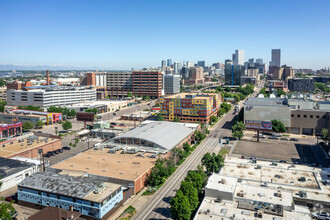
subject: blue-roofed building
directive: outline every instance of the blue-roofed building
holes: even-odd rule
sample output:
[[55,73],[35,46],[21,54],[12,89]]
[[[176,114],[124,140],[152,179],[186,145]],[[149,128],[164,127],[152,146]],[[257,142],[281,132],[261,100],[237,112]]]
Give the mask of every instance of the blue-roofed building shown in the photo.
[[35,208],[41,208],[49,206],[57,207],[63,209],[76,211],[82,213],[82,217],[86,217],[89,219],[108,219],[120,206],[123,202],[123,191],[121,185],[110,183],[87,177],[76,177],[58,174],[50,172],[39,172],[24,179],[18,186],[18,202],[19,204]]

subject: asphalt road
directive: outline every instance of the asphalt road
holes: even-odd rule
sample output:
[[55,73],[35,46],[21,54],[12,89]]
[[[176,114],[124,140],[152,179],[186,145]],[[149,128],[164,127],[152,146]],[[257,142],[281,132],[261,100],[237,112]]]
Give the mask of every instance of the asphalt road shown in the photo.
[[210,152],[218,152],[220,149],[219,138],[227,136],[231,136],[231,127],[233,122],[234,114],[232,109],[228,114],[221,119],[211,130],[210,128],[210,133],[208,136],[195,150],[175,172],[164,184],[156,193],[150,201],[146,205],[142,211],[137,213],[133,217],[133,219],[171,219],[170,208],[170,199],[174,196],[176,192],[179,188],[181,183],[184,179],[186,175],[189,170],[195,170],[200,163],[202,158],[205,153]]

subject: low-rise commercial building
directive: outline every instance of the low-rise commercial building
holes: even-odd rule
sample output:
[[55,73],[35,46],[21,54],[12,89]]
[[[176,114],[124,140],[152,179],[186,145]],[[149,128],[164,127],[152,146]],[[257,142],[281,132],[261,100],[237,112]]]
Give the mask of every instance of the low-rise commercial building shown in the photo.
[[63,209],[75,211],[81,213],[83,217],[87,217],[91,219],[106,219],[123,203],[123,193],[121,185],[111,183],[91,178],[70,176],[47,172],[40,173],[36,173],[24,179],[18,186],[18,203],[22,205],[37,208],[41,208],[49,206],[58,207]]
[[327,128],[330,121],[329,117],[330,113],[330,105],[327,104],[327,102],[317,102],[309,100],[303,99],[272,98],[249,98],[244,104],[244,120],[261,121],[271,122],[271,120],[278,120],[282,122],[286,128],[288,132],[296,134],[304,134],[311,135],[320,134],[322,129]]
[[13,113],[17,115],[19,114],[26,115],[37,115],[44,116],[46,117],[46,121],[45,123],[46,125],[50,125],[55,123],[59,121],[62,121],[62,113],[56,113],[48,112],[36,111],[20,109],[14,109],[8,112]]
[[20,122],[12,124],[0,124],[0,139],[5,138],[6,138],[17,135],[22,133],[22,123]]
[[21,182],[21,181],[29,176],[34,173],[38,171],[38,167],[34,164],[17,160],[4,158],[5,157],[0,157],[0,175],[1,179],[0,192],[2,192],[15,186]]
[[190,143],[195,128],[176,123],[175,122],[155,122],[147,124],[124,133],[97,146],[93,149],[83,152],[57,164],[49,168],[58,171],[67,170],[88,172],[89,176],[100,176],[107,181],[113,182],[122,185],[128,189],[132,188],[134,193],[139,192],[146,184],[147,178],[155,164],[157,158],[168,156],[171,149],[176,147],[180,147],[186,142]]
[[16,90],[7,90],[7,102],[9,106],[26,106],[30,105],[45,108],[52,106],[65,106],[77,103],[85,102],[90,101],[96,101],[96,90],[91,88],[86,87],[62,86],[31,86],[28,91]]
[[31,158],[33,159],[39,157],[39,155],[38,150],[42,150],[44,154],[45,153],[49,151],[53,151],[58,149],[61,148],[61,140],[57,138],[54,138],[40,137],[33,135],[28,136],[22,139],[14,139],[2,145],[0,149],[0,157],[10,158],[17,157]]
[[48,206],[40,211],[28,217],[27,220],[42,220],[46,219],[51,220],[83,220],[85,219],[81,217],[82,214],[78,212],[69,210],[65,210],[57,207]]
[[275,166],[269,161],[242,159],[234,157],[227,157],[225,161],[224,165],[219,174],[213,174],[209,179],[205,189],[205,196],[203,201],[198,210],[194,219],[242,219],[303,219],[311,219],[311,210],[319,208],[328,209],[330,204],[327,197],[330,187],[325,185],[321,185],[322,178],[321,175],[322,169],[301,165],[295,165],[284,163],[279,164]]
[[0,121],[6,123],[15,123],[19,122],[23,123],[28,121],[33,123],[35,126],[38,121],[41,121],[45,124],[47,124],[47,116],[43,115],[27,114],[29,115],[19,114],[13,114],[15,113],[10,114],[4,113],[0,113]]
[[183,122],[195,122],[208,123],[211,116],[216,114],[219,109],[221,105],[221,95],[218,93],[182,93],[163,98],[160,99],[161,108],[160,112],[163,116],[165,120],[173,121],[176,116]]

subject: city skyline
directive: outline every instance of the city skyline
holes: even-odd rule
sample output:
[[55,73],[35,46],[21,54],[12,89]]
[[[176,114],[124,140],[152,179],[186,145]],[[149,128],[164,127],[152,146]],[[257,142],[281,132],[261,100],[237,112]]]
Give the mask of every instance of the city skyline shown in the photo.
[[[329,30],[324,27],[330,26],[330,17],[326,10],[330,6],[330,2],[326,1],[311,2],[291,1],[264,2],[256,1],[252,4],[242,1],[233,3],[210,1],[206,3],[198,1],[180,2],[168,1],[164,4],[152,1],[138,2],[113,2],[101,1],[96,4],[89,2],[67,2],[61,1],[54,3],[39,1],[17,1],[13,2],[1,2],[0,6],[3,10],[3,22],[0,22],[0,28],[5,34],[0,35],[0,65],[10,64],[23,66],[44,65],[58,67],[92,68],[126,70],[148,67],[160,67],[160,60],[187,61],[196,62],[200,60],[205,60],[207,65],[218,62],[224,63],[225,59],[230,59],[234,50],[239,49],[245,50],[245,61],[251,58],[262,58],[267,65],[271,58],[271,50],[275,48],[281,49],[281,63],[297,68],[307,68],[318,69],[330,66],[330,47]],[[235,16],[231,17],[231,10],[220,11],[220,9],[235,7]],[[318,11],[310,16],[301,11]],[[254,28],[249,27],[250,22],[259,24]],[[189,30],[196,30],[197,27],[200,31],[187,34]],[[274,19],[274,11],[281,15]],[[201,16],[190,16],[201,12]],[[211,30],[211,34],[206,34],[205,30]],[[250,13],[255,10],[259,13]],[[312,33],[323,33],[317,35]]]

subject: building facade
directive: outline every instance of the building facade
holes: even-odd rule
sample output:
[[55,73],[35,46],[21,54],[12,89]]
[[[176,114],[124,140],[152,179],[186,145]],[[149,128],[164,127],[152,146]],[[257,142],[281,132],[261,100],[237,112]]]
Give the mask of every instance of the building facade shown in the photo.
[[49,172],[44,172],[40,173],[36,173],[23,180],[18,186],[18,203],[22,205],[37,208],[41,208],[49,206],[80,212],[84,216],[94,219],[106,219],[119,207],[123,200],[123,193],[122,188],[120,185],[84,177],[76,177],[57,174]]
[[128,93],[133,91],[132,74],[132,72],[109,72],[107,75],[107,87],[108,95],[111,97],[125,97],[129,94]]
[[161,108],[160,112],[163,116],[165,120],[173,121],[176,116],[183,122],[195,122],[208,123],[211,116],[216,114],[221,105],[221,95],[217,93],[197,94],[199,93],[192,94],[184,93],[179,94],[160,99]]
[[288,88],[290,91],[307,92],[311,93],[312,92],[315,90],[314,81],[315,80],[307,78],[303,79],[298,78],[288,79]]
[[35,125],[39,120],[43,122],[45,124],[47,124],[47,116],[30,114],[29,115],[19,114],[14,114],[0,113],[0,121],[6,123],[14,123],[19,122],[23,123],[28,121],[33,123]]
[[143,96],[148,96],[151,98],[159,98],[163,93],[163,86],[162,75],[161,71],[151,71],[148,70],[144,71],[134,71],[132,72],[133,92],[134,95]]
[[176,75],[165,75],[164,78],[164,88],[165,94],[175,94],[180,93],[180,76]]
[[269,66],[272,66],[281,67],[281,49],[272,49],[271,60],[271,64],[273,64]]
[[65,106],[77,103],[89,101],[96,101],[96,90],[94,89],[83,87],[65,87],[57,86],[45,87],[41,86],[36,89],[32,89],[27,91],[17,90],[7,90],[7,102],[9,106],[26,106],[30,105],[45,108],[52,106]]
[[245,70],[244,66],[240,65],[232,65],[229,61],[225,66],[225,85],[241,85],[241,76],[244,76],[245,72]]

